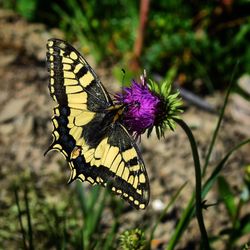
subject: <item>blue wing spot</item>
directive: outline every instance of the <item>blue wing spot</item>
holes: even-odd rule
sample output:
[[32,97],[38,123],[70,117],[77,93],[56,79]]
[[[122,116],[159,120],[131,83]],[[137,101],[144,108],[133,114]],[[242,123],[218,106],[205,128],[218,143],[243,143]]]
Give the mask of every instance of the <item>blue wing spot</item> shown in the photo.
[[82,165],[84,163],[83,158],[84,157],[80,156],[75,159],[76,164]]
[[64,127],[60,127],[62,128],[58,128],[59,133],[62,134],[67,134],[68,133],[68,129]]
[[74,148],[75,147],[75,143],[74,140],[70,140],[68,144],[68,145],[70,148]]
[[68,121],[69,120],[63,117],[59,117],[58,122],[59,124],[63,126],[63,125],[67,125]]
[[65,116],[69,115],[69,108],[65,107],[62,107],[60,111],[61,115],[65,115]]
[[67,142],[69,139],[70,138],[66,135],[62,135],[61,138],[62,141]]

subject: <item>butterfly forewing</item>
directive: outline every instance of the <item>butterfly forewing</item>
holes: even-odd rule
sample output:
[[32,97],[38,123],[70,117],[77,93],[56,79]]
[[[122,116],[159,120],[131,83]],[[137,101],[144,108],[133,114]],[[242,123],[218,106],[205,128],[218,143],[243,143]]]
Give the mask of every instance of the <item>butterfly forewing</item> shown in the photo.
[[52,118],[54,128],[52,133],[54,139],[52,144],[48,150],[55,149],[59,150],[65,157],[70,165],[71,171],[70,181],[77,179],[91,183],[106,186],[126,200],[133,206],[139,209],[143,209],[147,206],[149,199],[149,186],[148,179],[144,164],[136,144],[125,128],[120,122],[113,117],[117,114],[118,110],[114,105],[110,97],[93,70],[79,52],[66,42],[58,39],[49,39],[47,46],[47,59],[48,69],[50,76],[49,88],[51,96],[58,104],[54,109],[54,115]]
[[89,110],[98,111],[112,105],[112,101],[107,92],[102,85],[99,79],[93,70],[79,52],[66,42],[58,39],[49,39],[47,45],[47,63],[50,76],[49,88],[51,95],[59,104],[66,105],[69,103],[74,104],[84,103],[89,105]]

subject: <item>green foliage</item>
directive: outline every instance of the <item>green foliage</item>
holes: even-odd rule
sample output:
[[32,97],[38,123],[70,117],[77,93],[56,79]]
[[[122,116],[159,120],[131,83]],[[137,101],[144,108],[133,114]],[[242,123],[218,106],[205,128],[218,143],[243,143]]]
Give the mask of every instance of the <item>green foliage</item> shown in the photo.
[[[229,81],[231,72],[237,60],[241,61],[241,68],[237,73],[236,79],[243,74],[250,71],[250,49],[248,45],[250,34],[250,17],[248,11],[250,4],[248,0],[232,1],[232,5],[228,6],[221,1],[197,1],[173,0],[167,1],[162,0],[158,1],[151,1],[148,20],[144,36],[144,42],[142,54],[140,59],[142,66],[148,70],[165,75],[166,70],[176,64],[177,69],[177,78],[180,83],[191,83],[195,80],[200,80],[210,92],[215,88],[223,88]],[[29,20],[44,22],[51,26],[58,26],[64,31],[68,40],[78,40],[84,53],[91,53],[98,61],[109,58],[111,62],[122,60],[125,66],[131,57],[137,34],[137,28],[139,24],[139,1],[101,1],[93,0],[89,1],[79,0],[50,1],[33,0],[3,0],[1,5],[7,8],[12,8]]]
[[28,20],[32,21],[33,19],[34,21],[35,13],[36,13],[39,0],[17,0],[9,1],[5,0],[5,1],[0,2],[0,6],[1,8],[1,4],[4,8],[12,9]]
[[121,234],[120,238],[121,244],[120,242],[121,249],[126,250],[145,250],[146,248],[146,241],[145,236],[143,231],[137,228],[136,229],[128,230]]
[[238,239],[250,233],[250,215],[246,215],[246,216],[242,218],[240,217],[242,209],[244,209],[244,205],[247,205],[250,201],[249,189],[247,183],[243,187],[240,195],[234,195],[228,182],[224,177],[220,176],[218,179],[219,193],[226,208],[229,217],[231,222],[229,227],[223,229],[221,233],[223,235],[228,235],[228,240],[227,249],[229,250],[234,248],[234,246]]
[[[68,193],[63,199],[56,202],[47,200],[40,200],[32,184],[32,180],[25,180],[30,183],[28,188],[23,188],[16,186],[15,191],[16,208],[15,213],[19,221],[19,226],[23,242],[23,249],[43,249],[47,248],[66,249],[72,248],[77,249],[114,249],[114,241],[116,238],[118,219],[121,211],[119,203],[113,201],[114,219],[110,225],[110,229],[106,230],[105,235],[102,231],[100,222],[104,215],[104,210],[110,197],[107,191],[102,190],[98,187],[92,188],[89,192],[85,191],[81,183],[76,184],[74,195]],[[17,229],[11,233],[17,233]]]
[[134,38],[137,25],[137,3],[132,1],[128,4],[123,1],[100,1],[94,0],[92,1],[76,0],[65,1],[63,5],[59,4],[54,4],[53,7],[56,13],[60,18],[60,26],[66,33],[68,40],[77,39],[81,44],[85,46],[85,52],[89,52],[95,56],[98,61],[103,58],[108,56],[115,57],[121,57],[125,52],[130,50],[133,45]]
[[[179,221],[166,249],[171,250],[175,248],[185,230],[186,230],[191,220],[195,214],[195,209],[200,208],[200,206],[204,206],[205,202],[203,202],[195,206],[195,194],[197,200],[197,185],[196,188],[196,194],[193,193],[188,204],[182,213]],[[226,163],[230,156],[234,153],[241,147],[245,145],[250,143],[250,138],[239,143],[230,150],[226,154],[213,169],[212,173],[210,175],[204,183],[201,191],[200,198],[204,199],[218,178]],[[228,99],[233,87],[233,81],[234,73],[233,73],[229,87],[225,97],[223,106],[220,113],[217,124],[213,133],[212,137],[205,160],[204,165],[202,169],[202,176],[197,177],[201,183],[200,177],[204,178],[206,171],[211,155],[212,151],[214,148],[216,139],[218,134],[228,101]],[[196,158],[194,152],[197,151],[196,144],[193,140],[192,136],[188,135],[192,149],[194,160],[194,164],[200,166],[199,157],[196,153]],[[235,208],[231,200],[227,205],[231,212]],[[247,215],[247,219],[244,219],[244,229],[246,224],[247,232],[249,227],[248,223],[249,219]],[[245,180],[248,180],[249,174],[249,170],[250,169],[246,168],[246,175]],[[206,238],[206,233],[201,229],[201,236],[205,235]],[[238,237],[245,234],[241,231]],[[229,247],[231,242],[231,237],[228,242]],[[204,219],[196,217],[201,221]],[[197,171],[197,167],[195,167],[196,173]],[[190,133],[192,131],[186,130]],[[210,247],[207,245],[208,249]],[[222,189],[225,190],[225,187]],[[232,197],[232,195],[229,196]]]
[[89,195],[86,195],[82,186],[81,183],[77,183],[76,189],[78,195],[82,213],[82,219],[84,222],[82,229],[82,235],[83,249],[95,249],[93,248],[102,249],[110,249],[113,245],[113,239],[115,235],[117,228],[118,220],[120,213],[120,209],[118,204],[113,203],[114,215],[114,219],[111,225],[111,228],[108,234],[101,238],[98,237],[98,241],[97,238],[98,234],[101,227],[100,222],[104,214],[104,209],[107,202],[108,194],[108,190],[102,188],[98,186],[92,188]]
[[[231,12],[215,1],[196,1],[192,3],[182,0],[178,1],[160,1],[152,3],[147,33],[146,43],[142,61],[147,63],[149,69],[164,73],[166,69],[170,67],[178,61],[179,66],[178,71],[184,80],[189,82],[195,79],[201,79],[209,90],[213,90],[213,87],[220,87],[229,81],[230,77],[230,73],[235,64],[235,60],[239,59],[243,62],[242,69],[237,73],[249,72],[250,62],[250,58],[249,47],[247,43],[250,32],[249,16],[244,12],[244,8],[249,7],[249,2],[245,1],[235,1],[231,8]],[[234,12],[238,10],[238,15]]]
[[18,0],[16,4],[17,4],[16,7],[18,13],[19,13],[26,18],[26,19],[31,20],[35,17],[33,16],[35,12],[34,11],[36,10],[37,0],[36,1],[32,0],[34,1],[26,0]]
[[249,250],[250,246],[250,244],[248,243],[246,243],[243,248],[242,250]]
[[221,196],[226,207],[228,213],[232,221],[234,217],[235,217],[237,209],[234,198],[234,195],[231,189],[229,184],[224,177],[220,176],[218,179],[218,188],[220,195]]

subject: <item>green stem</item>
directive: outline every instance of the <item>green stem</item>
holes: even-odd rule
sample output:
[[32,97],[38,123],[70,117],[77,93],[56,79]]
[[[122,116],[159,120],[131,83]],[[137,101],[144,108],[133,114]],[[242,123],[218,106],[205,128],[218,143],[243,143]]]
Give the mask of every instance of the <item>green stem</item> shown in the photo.
[[196,143],[193,135],[190,129],[184,121],[180,119],[175,119],[175,122],[179,124],[185,132],[188,137],[191,147],[193,156],[195,171],[195,177],[196,185],[195,183],[196,190],[195,194],[196,202],[196,215],[199,226],[202,239],[203,243],[204,249],[209,250],[210,248],[209,242],[204,222],[203,218],[202,209],[202,183],[201,172],[200,161],[199,157]]
[[16,187],[14,187],[15,198],[18,211],[18,218],[21,230],[23,243],[23,249],[25,250],[29,249],[28,248],[26,244],[26,233],[23,225],[22,218],[22,213],[19,201],[18,191]]
[[28,195],[28,191],[27,187],[25,187],[24,194],[25,205],[27,214],[28,229],[29,241],[29,249],[32,250],[34,249],[33,242],[33,234],[31,218],[30,210],[29,206]]

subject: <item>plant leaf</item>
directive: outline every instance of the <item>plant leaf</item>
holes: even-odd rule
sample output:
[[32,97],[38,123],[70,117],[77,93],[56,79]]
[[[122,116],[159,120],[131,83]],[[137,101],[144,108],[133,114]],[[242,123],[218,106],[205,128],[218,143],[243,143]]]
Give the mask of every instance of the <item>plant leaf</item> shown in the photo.
[[218,187],[219,193],[221,197],[222,198],[232,222],[233,222],[235,215],[237,211],[237,207],[235,203],[234,196],[234,195],[229,184],[225,178],[221,176],[219,176],[218,181]]

